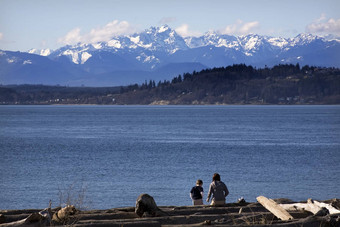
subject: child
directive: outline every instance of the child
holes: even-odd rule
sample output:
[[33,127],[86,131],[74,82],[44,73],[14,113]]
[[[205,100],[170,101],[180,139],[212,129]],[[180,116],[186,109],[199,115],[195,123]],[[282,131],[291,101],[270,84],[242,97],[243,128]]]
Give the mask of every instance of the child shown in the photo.
[[203,205],[203,187],[202,189],[203,181],[199,179],[196,182],[196,186],[193,187],[190,192],[190,196],[193,202],[193,205]]

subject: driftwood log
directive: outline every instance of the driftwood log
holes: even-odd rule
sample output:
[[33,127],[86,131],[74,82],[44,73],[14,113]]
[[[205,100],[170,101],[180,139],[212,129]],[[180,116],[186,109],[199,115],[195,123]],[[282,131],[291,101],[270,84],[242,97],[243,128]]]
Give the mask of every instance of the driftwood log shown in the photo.
[[38,227],[49,226],[51,223],[51,209],[49,208],[37,213],[33,213],[28,216],[28,217],[21,220],[15,221],[13,222],[0,224],[0,227],[18,227],[25,226],[34,227]]
[[289,213],[273,200],[271,199],[269,199],[263,196],[259,196],[258,198],[257,196],[257,201],[278,218],[282,220],[290,220],[294,218],[289,214]]
[[[154,213],[157,216],[151,216],[143,215],[143,217],[138,216],[135,212],[136,207],[128,207],[116,208],[105,210],[90,210],[78,211],[74,216],[70,216],[72,222],[60,223],[50,222],[51,226],[64,225],[79,227],[109,226],[112,227],[159,227],[163,226],[172,227],[196,227],[204,225],[208,225],[224,227],[233,226],[256,226],[260,227],[269,226],[281,227],[312,226],[318,227],[325,226],[340,226],[340,214],[315,214],[301,210],[288,211],[294,219],[286,221],[280,220],[270,211],[258,202],[255,203],[229,203],[219,207],[207,205],[195,206],[162,206],[156,208],[160,209]],[[0,227],[19,226],[37,227],[44,226],[48,226],[47,217],[40,222],[35,216],[38,213],[43,216],[44,211],[39,212],[39,210],[33,209],[28,210],[0,210],[6,223],[0,225]],[[336,209],[340,209],[340,199],[336,199],[322,202],[326,204],[332,204]],[[296,203],[293,201],[285,201],[277,198],[276,203]],[[55,208],[51,210],[55,213],[61,210],[60,208]],[[313,204],[319,204],[315,200]],[[163,216],[160,212],[167,214]],[[62,212],[59,217],[63,217]]]
[[160,209],[158,207],[153,197],[147,194],[142,194],[137,198],[136,202],[135,213],[140,217],[153,217],[166,216],[167,214]]
[[141,217],[146,214],[149,216],[156,216],[156,211],[157,213],[158,208],[152,196],[151,196],[147,194],[142,194],[137,198],[136,203],[135,213],[140,217]]
[[5,223],[6,219],[4,215],[2,214],[0,214],[0,224]]
[[[67,223],[70,219],[76,212],[77,211],[74,206],[66,206],[66,207],[59,210],[53,214],[51,208],[48,208],[43,210],[39,212],[36,212],[29,214],[29,216],[23,219],[6,223],[0,224],[0,227],[19,227],[23,226],[36,227],[40,227],[49,226],[53,223],[54,224],[63,224]],[[5,215],[4,218],[5,220]]]
[[71,218],[75,215],[77,211],[75,207],[72,205],[67,205],[67,206],[61,209],[53,214],[52,221],[58,223],[63,224],[67,223],[70,219]]
[[309,199],[308,198],[307,203],[300,203],[284,204],[280,204],[281,207],[288,211],[307,211],[313,213],[314,215],[323,210],[325,210],[322,208],[326,208],[331,215],[334,214],[340,214],[340,210],[339,210],[335,208],[329,204],[321,202],[316,201],[316,200]]

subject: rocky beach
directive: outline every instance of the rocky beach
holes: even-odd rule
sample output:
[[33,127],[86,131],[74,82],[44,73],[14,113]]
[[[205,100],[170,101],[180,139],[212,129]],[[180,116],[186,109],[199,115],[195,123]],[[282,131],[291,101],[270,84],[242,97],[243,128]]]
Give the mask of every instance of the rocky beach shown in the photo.
[[84,227],[103,226],[122,226],[126,227],[139,226],[147,227],[158,226],[169,227],[210,225],[211,226],[311,226],[340,226],[340,199],[333,199],[325,201],[317,201],[310,199],[307,201],[295,202],[288,199],[276,199],[272,200],[262,196],[257,197],[258,202],[253,202],[249,203],[243,200],[238,201],[235,203],[228,203],[222,206],[212,206],[208,205],[194,206],[157,206],[153,198],[146,194],[142,194],[137,198],[136,207],[126,207],[101,210],[77,210],[74,206],[70,205],[64,207],[52,208],[48,208],[44,210],[27,209],[23,210],[0,210],[0,227],[15,226],[50,226],[63,225]]

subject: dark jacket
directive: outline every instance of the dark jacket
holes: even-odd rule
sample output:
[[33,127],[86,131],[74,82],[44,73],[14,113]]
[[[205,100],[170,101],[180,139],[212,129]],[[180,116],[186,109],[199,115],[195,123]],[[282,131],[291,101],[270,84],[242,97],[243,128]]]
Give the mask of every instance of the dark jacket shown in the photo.
[[192,196],[192,199],[196,200],[198,199],[202,199],[202,195],[201,193],[203,192],[203,188],[200,186],[196,186],[192,188],[190,192]]

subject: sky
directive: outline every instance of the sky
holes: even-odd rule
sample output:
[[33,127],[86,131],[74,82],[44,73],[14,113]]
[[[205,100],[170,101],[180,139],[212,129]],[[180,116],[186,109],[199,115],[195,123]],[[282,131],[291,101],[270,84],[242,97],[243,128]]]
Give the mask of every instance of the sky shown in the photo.
[[0,0],[0,50],[27,51],[32,48],[39,49],[50,49],[54,50],[62,46],[75,44],[79,42],[92,43],[103,41],[107,41],[112,37],[118,35],[127,35],[143,31],[153,26],[158,27],[166,24],[182,36],[200,36],[207,32],[212,31],[222,34],[237,35],[244,35],[252,33],[277,37],[294,37],[301,33],[309,33],[317,35],[333,34],[340,37],[340,0]]

